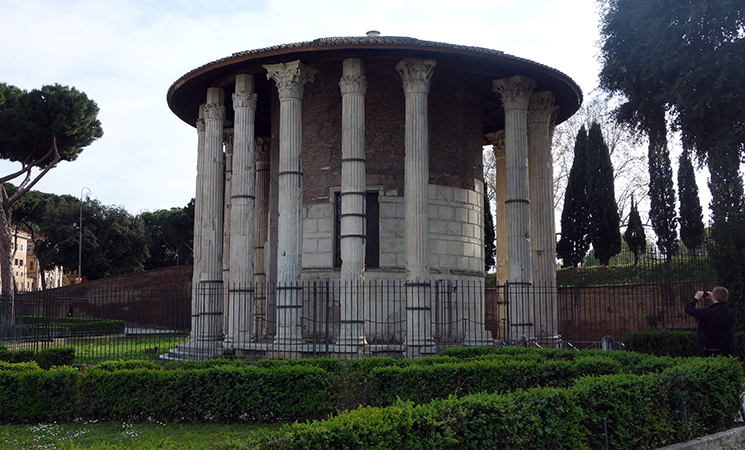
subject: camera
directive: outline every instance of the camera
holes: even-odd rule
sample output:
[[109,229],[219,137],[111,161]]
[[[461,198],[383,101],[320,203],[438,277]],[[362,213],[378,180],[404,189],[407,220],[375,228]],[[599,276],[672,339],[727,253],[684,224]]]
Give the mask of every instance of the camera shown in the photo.
[[701,297],[705,298],[709,296],[709,292],[705,290],[703,292],[703,296]]

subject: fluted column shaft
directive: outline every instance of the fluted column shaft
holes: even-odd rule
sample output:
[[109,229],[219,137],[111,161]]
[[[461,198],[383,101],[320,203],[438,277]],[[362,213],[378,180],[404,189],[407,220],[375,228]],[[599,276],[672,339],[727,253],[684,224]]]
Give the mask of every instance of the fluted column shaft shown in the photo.
[[231,225],[230,221],[231,213],[232,172],[234,141],[234,128],[225,128],[223,133],[224,155],[224,176],[223,237],[223,246],[222,277],[224,289],[223,290],[223,320],[226,340],[232,341],[232,335],[229,328],[231,311],[230,306],[229,294],[230,278],[230,233]]
[[508,221],[509,280],[513,283],[531,283],[530,244],[530,219],[527,147],[527,113],[530,94],[535,86],[535,82],[522,76],[515,76],[508,79],[494,80],[494,90],[500,94],[505,111],[506,185],[506,198]]
[[270,138],[255,138],[254,144],[256,165],[255,197],[254,256],[255,314],[254,333],[257,339],[266,334],[267,286],[267,278],[265,264],[265,247],[268,237],[268,223],[270,192],[270,163],[269,158]]
[[553,161],[551,151],[550,129],[555,98],[551,92],[544,91],[531,94],[528,115],[528,161],[530,178],[531,250],[532,277],[533,285],[543,293],[541,303],[535,305],[536,335],[545,338],[551,338],[557,335],[556,276],[556,246],[554,212],[553,177]]
[[202,207],[203,203],[202,196],[203,189],[202,180],[204,173],[205,151],[205,134],[204,103],[199,108],[199,115],[196,122],[197,136],[197,168],[195,198],[194,229],[193,232],[193,260],[192,293],[192,307],[190,341],[197,340],[197,330],[201,327],[199,311],[201,310],[201,299],[198,298],[198,291],[200,275],[202,272],[203,261],[201,256],[202,252],[201,239],[202,241]]
[[555,227],[553,219],[553,171],[551,149],[551,144],[549,140],[549,123],[554,102],[554,96],[549,92],[543,91],[531,95],[530,99],[528,117],[528,136],[529,146],[528,153],[531,229],[531,249],[532,279],[534,284],[538,286],[548,286],[554,284],[556,271],[555,258]]
[[425,281],[429,279],[428,246],[428,216],[427,193],[429,176],[428,119],[428,99],[430,80],[437,61],[410,58],[402,61],[396,67],[403,80],[405,99],[405,184],[404,190],[406,213],[406,245],[407,279],[411,281]]
[[365,154],[365,96],[367,84],[364,74],[364,64],[361,59],[351,58],[343,61],[343,75],[339,83],[342,95],[342,148],[340,249],[342,258],[341,275],[343,294],[341,298],[341,328],[339,341],[341,345],[365,345],[360,303],[362,300],[360,286],[364,269],[366,233],[365,229],[366,179]]
[[[505,133],[503,129],[486,136],[487,140],[493,147],[493,152],[495,160],[495,182],[494,186],[496,211],[495,216],[496,256],[495,260],[497,285],[504,286],[508,280],[508,224],[506,198],[506,172],[505,149]],[[507,318],[507,299],[504,294],[504,290],[499,289],[497,293],[499,301],[494,305],[496,317]],[[508,339],[500,326],[496,338],[501,339]]]
[[254,261],[255,159],[254,140],[256,97],[253,86],[253,75],[239,74],[236,78],[235,92],[232,97],[234,110],[234,142],[230,207],[230,283],[229,287],[230,325],[228,332],[228,343],[238,347],[243,347],[251,340],[252,332],[254,305],[253,301]]
[[224,93],[221,88],[208,88],[207,102],[204,106],[205,136],[203,172],[201,179],[202,188],[201,203],[199,207],[195,206],[201,213],[200,272],[195,274],[198,278],[198,294],[200,298],[200,307],[197,313],[201,316],[200,339],[207,341],[222,341],[222,266],[224,163],[223,148],[223,131],[225,119]]
[[428,97],[431,77],[437,61],[427,59],[407,58],[398,63],[396,67],[402,78],[405,97],[405,186],[404,190],[406,215],[406,229],[405,233],[407,274],[407,332],[406,345],[410,347],[433,346],[430,321],[431,307],[429,275],[428,204],[427,194],[429,177],[428,116]]
[[509,294],[511,303],[510,318],[514,340],[523,336],[530,339],[534,336],[532,303],[531,298],[533,293],[531,288],[532,276],[530,236],[531,227],[528,173],[527,116],[529,97],[537,84],[531,79],[518,75],[505,79],[493,80],[493,91],[500,94],[505,113],[505,124],[506,200],[508,220],[508,280],[511,285]]
[[504,285],[508,279],[508,241],[507,237],[508,233],[506,195],[506,172],[505,149],[505,136],[504,129],[486,136],[492,145],[495,161],[496,180],[494,185],[496,210],[495,216],[496,240],[496,273],[498,285]]
[[279,208],[278,253],[277,265],[279,289],[281,290],[277,303],[278,313],[277,333],[274,343],[285,344],[295,344],[302,343],[302,335],[300,327],[300,297],[298,293],[302,261],[302,235],[303,231],[301,210],[303,202],[301,153],[302,145],[302,120],[301,109],[305,83],[312,80],[314,71],[306,67],[299,61],[264,66],[268,72],[267,76],[275,81],[279,92],[280,110]]

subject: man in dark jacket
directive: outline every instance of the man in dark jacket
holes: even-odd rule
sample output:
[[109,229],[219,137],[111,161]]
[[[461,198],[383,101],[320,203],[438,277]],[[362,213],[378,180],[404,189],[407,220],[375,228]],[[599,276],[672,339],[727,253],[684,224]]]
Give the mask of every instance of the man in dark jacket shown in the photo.
[[[714,288],[711,292],[705,291],[697,291],[695,296],[685,307],[685,312],[698,319],[697,340],[697,345],[704,348],[705,356],[733,356],[734,342],[734,331],[736,319],[736,313],[733,307],[725,303],[729,294],[727,289],[721,286]],[[707,295],[711,297],[713,303],[709,307],[701,308],[696,308],[697,302]]]

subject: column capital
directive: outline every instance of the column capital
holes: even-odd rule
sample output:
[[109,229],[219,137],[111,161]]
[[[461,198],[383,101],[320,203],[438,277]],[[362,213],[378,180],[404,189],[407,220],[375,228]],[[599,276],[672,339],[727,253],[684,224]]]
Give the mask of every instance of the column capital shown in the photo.
[[232,96],[233,102],[233,107],[235,111],[239,108],[248,108],[254,110],[256,109],[257,98],[257,94],[246,91],[235,92]]
[[204,120],[225,120],[226,114],[226,110],[224,105],[216,103],[208,103],[204,105]]
[[522,75],[518,75],[507,78],[493,80],[493,92],[500,94],[505,111],[514,110],[527,110],[529,103],[529,97],[533,90],[537,85],[535,81]]
[[196,128],[198,132],[199,133],[204,133],[205,131],[205,119],[203,118],[198,118],[196,122]]
[[256,158],[256,162],[269,162],[270,152],[270,138],[266,137],[256,137],[254,140],[254,146]]
[[345,95],[352,94],[365,95],[367,87],[367,82],[365,76],[361,75],[344,75],[340,80],[339,85],[343,96]]
[[505,157],[505,150],[506,146],[505,141],[505,130],[500,130],[496,132],[490,133],[485,136],[488,143],[493,146],[493,151],[496,158]]
[[405,58],[396,65],[396,69],[402,77],[405,94],[428,94],[429,90],[431,77],[437,62],[431,59],[411,58]]
[[223,140],[225,147],[227,153],[232,153],[234,146],[234,128],[225,128],[223,131]]
[[552,112],[554,108],[555,96],[549,91],[542,91],[538,92],[535,92],[530,95],[529,100],[527,122],[530,123],[549,123],[551,120]]
[[280,99],[289,98],[303,98],[305,83],[312,82],[317,71],[306,66],[299,60],[286,63],[282,63],[262,66],[267,70],[267,79],[271,79],[275,81],[278,89]]

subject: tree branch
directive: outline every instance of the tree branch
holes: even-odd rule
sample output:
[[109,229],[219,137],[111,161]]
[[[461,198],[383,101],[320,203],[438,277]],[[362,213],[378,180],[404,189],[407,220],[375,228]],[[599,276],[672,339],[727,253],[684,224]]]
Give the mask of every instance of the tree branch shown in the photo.
[[[27,175],[25,180],[11,196],[7,198],[7,207],[9,208],[27,192],[31,190],[40,179],[44,176],[53,168],[54,168],[61,158],[56,143],[56,136],[53,136],[53,141],[52,146],[48,152],[41,158],[35,161],[27,167]],[[49,164],[28,184],[28,181],[31,177],[31,168],[38,166],[51,156],[53,157]]]

